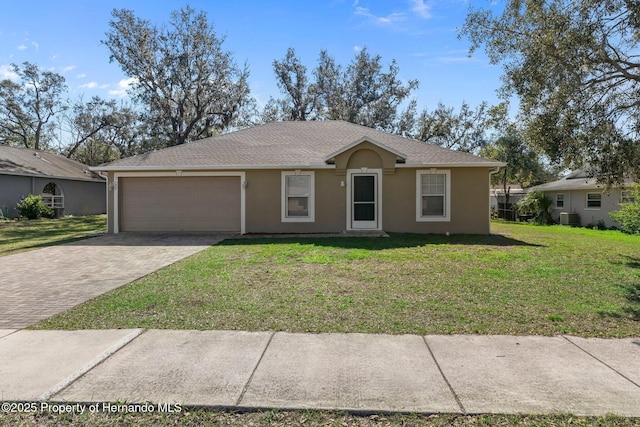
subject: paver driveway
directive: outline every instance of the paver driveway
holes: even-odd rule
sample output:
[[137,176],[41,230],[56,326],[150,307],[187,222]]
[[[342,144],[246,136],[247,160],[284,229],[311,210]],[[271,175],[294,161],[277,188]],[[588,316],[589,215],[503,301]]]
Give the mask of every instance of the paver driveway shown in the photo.
[[105,235],[71,243],[0,257],[0,329],[22,328],[79,304],[193,254],[221,241],[225,237],[218,235],[197,235],[135,234],[122,233],[117,235]]

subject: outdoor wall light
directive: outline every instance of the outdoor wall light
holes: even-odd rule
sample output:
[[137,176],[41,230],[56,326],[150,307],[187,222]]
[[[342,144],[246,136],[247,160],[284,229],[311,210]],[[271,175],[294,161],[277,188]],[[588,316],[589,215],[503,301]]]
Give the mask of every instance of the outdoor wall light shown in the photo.
[[243,180],[242,183],[242,188],[245,189],[248,187],[248,183],[247,180]]

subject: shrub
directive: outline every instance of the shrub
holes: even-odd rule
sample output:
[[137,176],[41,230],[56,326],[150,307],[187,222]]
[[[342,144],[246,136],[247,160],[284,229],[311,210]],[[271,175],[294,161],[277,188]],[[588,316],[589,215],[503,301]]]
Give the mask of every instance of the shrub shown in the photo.
[[45,205],[43,201],[41,196],[32,195],[30,194],[24,198],[17,204],[17,208],[20,215],[29,219],[37,219],[42,217],[47,218],[54,218],[54,211],[49,207]]
[[640,234],[640,184],[636,184],[631,187],[631,193],[633,197],[633,201],[620,204],[620,209],[610,213],[610,217],[621,225],[621,230],[626,233],[631,234]]
[[534,191],[530,192],[516,204],[516,210],[519,215],[532,215],[534,223],[541,225],[552,224],[553,222],[551,212],[551,208],[554,202],[541,191]]

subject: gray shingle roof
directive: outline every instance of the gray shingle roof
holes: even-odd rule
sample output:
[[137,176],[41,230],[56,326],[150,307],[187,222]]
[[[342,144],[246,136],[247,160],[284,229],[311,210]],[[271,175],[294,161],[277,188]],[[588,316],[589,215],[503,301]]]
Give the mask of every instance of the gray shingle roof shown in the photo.
[[451,150],[429,144],[342,121],[290,121],[288,122],[274,122],[190,143],[115,161],[108,164],[95,167],[94,170],[177,169],[192,169],[199,168],[216,169],[269,168],[283,168],[296,166],[301,168],[328,167],[326,160],[333,153],[338,152],[350,144],[363,139],[378,143],[406,156],[406,165],[447,166],[480,166],[487,167],[500,166],[500,162],[485,159],[466,153]]
[[0,174],[31,176],[41,176],[55,178],[87,181],[104,181],[104,178],[89,170],[89,167],[73,160],[51,153],[37,150],[0,145]]
[[[532,187],[527,190],[532,191],[536,190],[550,192],[555,191],[587,190],[605,189],[605,185],[598,183],[595,178],[590,178],[583,170],[577,170],[558,180]],[[623,180],[622,184],[624,187],[633,185],[633,181],[627,178]]]

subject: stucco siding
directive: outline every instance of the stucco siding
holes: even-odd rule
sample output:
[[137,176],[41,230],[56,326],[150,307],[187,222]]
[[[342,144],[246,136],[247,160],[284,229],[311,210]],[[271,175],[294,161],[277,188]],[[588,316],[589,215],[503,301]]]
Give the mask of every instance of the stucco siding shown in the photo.
[[[619,209],[619,205],[621,196],[621,189],[614,188],[608,191],[602,192],[602,190],[578,190],[566,191],[544,192],[553,202],[553,207],[552,216],[555,222],[560,223],[560,215],[562,212],[578,214],[581,226],[594,225],[601,221],[608,227],[617,226],[621,226],[610,218],[609,213]],[[602,193],[601,208],[587,208],[587,193]],[[556,198],[558,194],[564,194],[564,206],[559,208],[556,205]]]
[[3,215],[9,217],[16,217],[18,213],[15,205],[23,198],[32,192],[32,184],[33,180],[31,177],[7,175],[0,175],[0,209],[2,209]]
[[12,217],[18,216],[16,205],[21,199],[30,194],[40,195],[47,184],[52,182],[61,188],[64,199],[64,215],[89,215],[106,213],[106,200],[105,196],[106,182],[82,181],[11,175],[0,175],[0,207],[5,215]]
[[[451,220],[447,222],[416,222],[416,169],[403,169],[397,168],[395,174],[382,174],[382,230],[390,232],[399,232],[441,234],[448,232],[455,234],[486,234],[490,233],[489,215],[488,168],[451,168]],[[347,206],[345,176],[337,175],[334,170],[315,170],[315,221],[311,223],[286,223],[281,221],[281,171],[262,170],[247,172],[246,209],[246,229],[248,233],[318,233],[341,232],[347,229],[346,218]]]
[[383,230],[391,232],[403,232],[433,234],[443,234],[447,232],[454,234],[489,234],[490,230],[489,215],[489,173],[487,168],[450,168],[451,174],[451,216],[450,221],[435,222],[416,222],[416,215],[417,192],[416,185],[416,169],[398,169],[394,175],[383,175]]
[[282,222],[281,216],[282,204],[282,170],[253,170],[246,172],[247,187],[246,192],[246,233],[318,233],[339,232],[346,229],[346,217],[345,213],[346,199],[345,187],[341,187],[341,183],[345,178],[336,175],[334,170],[315,170],[315,222]]

